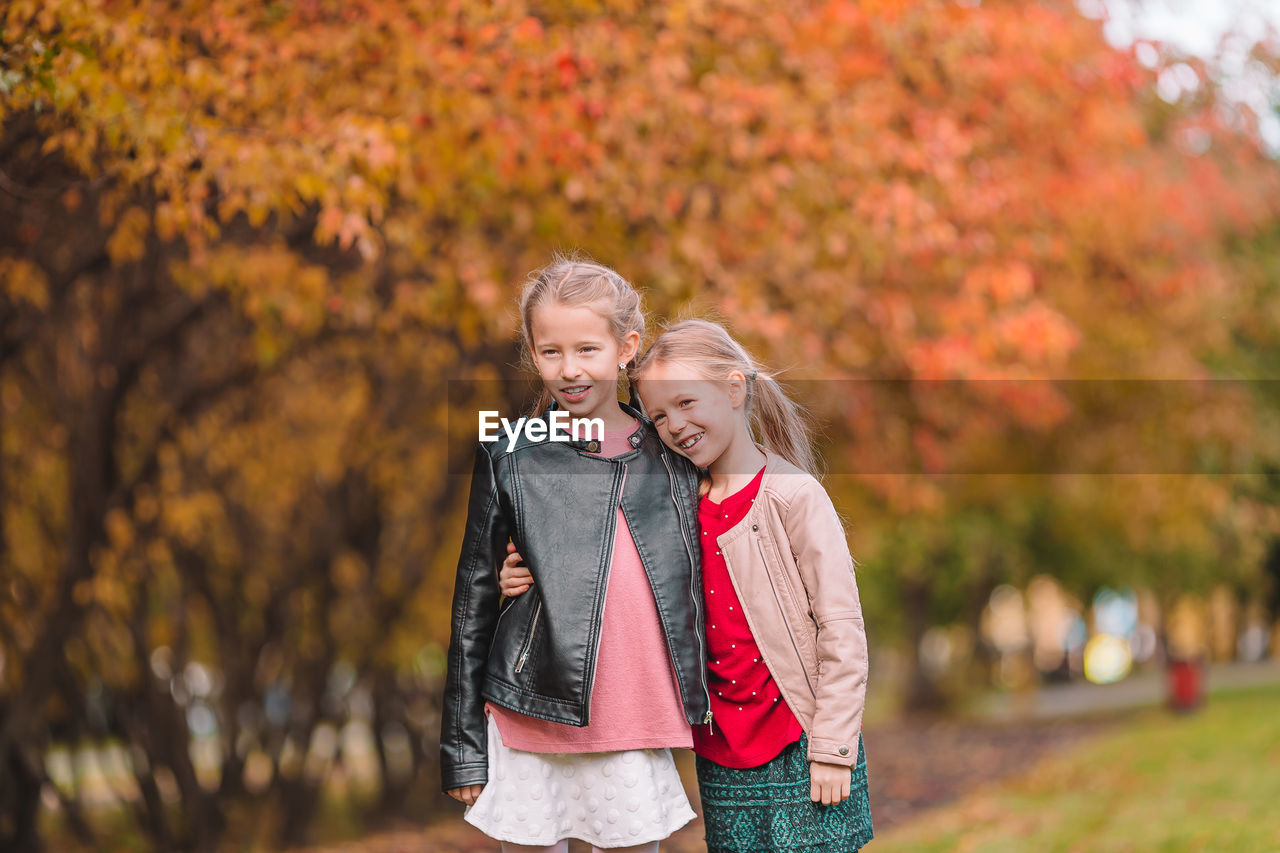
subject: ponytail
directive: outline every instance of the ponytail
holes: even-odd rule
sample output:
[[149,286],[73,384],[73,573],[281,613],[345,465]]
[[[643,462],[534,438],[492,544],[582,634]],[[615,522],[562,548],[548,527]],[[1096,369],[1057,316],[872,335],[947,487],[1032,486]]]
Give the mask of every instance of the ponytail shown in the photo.
[[752,394],[748,398],[748,417],[762,444],[800,469],[814,475],[820,472],[810,437],[813,424],[809,414],[787,394],[785,390],[773,376],[758,373],[749,383]]

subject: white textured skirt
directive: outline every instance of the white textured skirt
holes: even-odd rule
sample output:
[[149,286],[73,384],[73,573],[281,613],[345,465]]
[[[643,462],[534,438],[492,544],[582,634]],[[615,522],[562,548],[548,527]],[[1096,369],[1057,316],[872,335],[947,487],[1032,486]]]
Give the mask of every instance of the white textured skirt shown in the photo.
[[466,810],[465,819],[494,839],[527,845],[548,846],[567,838],[580,839],[601,848],[625,847],[662,840],[695,817],[668,748],[589,753],[545,754],[509,749],[502,742],[495,720],[488,718],[488,781],[475,803]]

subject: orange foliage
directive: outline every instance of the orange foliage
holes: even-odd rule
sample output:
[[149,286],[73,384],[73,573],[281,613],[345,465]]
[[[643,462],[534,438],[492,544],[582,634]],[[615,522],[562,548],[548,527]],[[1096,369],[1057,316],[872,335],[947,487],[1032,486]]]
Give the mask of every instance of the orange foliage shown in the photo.
[[[833,422],[833,469],[941,472],[1016,452],[1027,433],[1048,430],[1071,415],[1066,400],[1036,378],[1193,377],[1228,344],[1240,284],[1224,248],[1227,235],[1249,235],[1280,215],[1280,173],[1252,132],[1225,125],[1210,102],[1155,114],[1153,75],[1066,2],[960,4],[943,0],[825,0],[771,8],[743,0],[576,3],[440,0],[172,0],[12,0],[0,10],[0,153],[6,220],[0,231],[5,483],[5,508],[4,571],[21,580],[0,592],[1,641],[26,654],[66,615],[101,608],[103,648],[178,643],[171,614],[199,594],[209,605],[191,616],[192,634],[241,638],[205,655],[249,654],[277,616],[289,630],[276,666],[305,668],[328,654],[403,675],[443,636],[460,501],[446,465],[474,424],[450,409],[449,378],[506,374],[515,360],[511,305],[519,279],[556,249],[582,248],[642,284],[658,314],[715,308],[768,360],[805,377],[1018,381],[894,386],[885,399],[828,393],[813,401]],[[1017,509],[1017,492],[945,490],[927,479],[876,476],[834,483],[844,501],[947,521],[978,505]],[[1221,514],[1221,489],[1170,496],[1146,485],[1079,499],[1080,517],[1203,531]],[[1152,434],[1122,429],[1057,449],[1086,465],[1168,446],[1165,423]],[[1246,436],[1251,421],[1233,404],[1188,418],[1187,431]],[[124,653],[104,681],[123,691],[146,674]],[[110,478],[98,503],[82,501],[85,472]],[[150,635],[123,630],[131,606],[146,614]],[[242,691],[261,690],[253,664]]]

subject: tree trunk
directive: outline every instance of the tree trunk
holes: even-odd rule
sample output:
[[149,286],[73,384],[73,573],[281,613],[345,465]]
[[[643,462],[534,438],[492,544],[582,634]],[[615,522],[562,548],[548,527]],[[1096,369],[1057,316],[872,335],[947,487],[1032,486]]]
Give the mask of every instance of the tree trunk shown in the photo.
[[[68,525],[57,592],[53,606],[31,651],[21,663],[21,683],[0,727],[0,754],[7,755],[11,769],[27,743],[40,742],[45,705],[54,687],[54,675],[62,668],[65,643],[81,624],[84,608],[74,597],[77,584],[93,575],[92,552],[104,539],[103,523],[110,486],[108,479],[111,469],[109,437],[114,433],[109,393],[91,392],[73,431],[74,438],[70,449],[67,487]],[[25,832],[36,832],[33,818],[26,811],[39,806],[39,777],[25,768],[0,774],[0,802],[14,807],[10,830],[15,838],[25,838]],[[35,778],[35,792],[29,791]]]
[[994,570],[986,569],[970,588],[966,608],[966,623],[973,636],[973,652],[971,668],[976,684],[988,686],[994,683],[994,676],[997,659],[991,647],[982,640],[982,620],[983,614],[997,585],[995,579],[998,575]]
[[931,626],[933,592],[929,581],[922,577],[901,576],[899,580],[899,596],[903,611],[907,636],[906,677],[904,681],[903,708],[909,713],[931,713],[945,709],[946,699],[939,687],[924,671],[920,655],[921,644],[925,634]]
[[17,853],[37,853],[42,849],[38,834],[38,816],[40,800],[40,779],[29,767],[17,744],[5,749],[3,767],[4,787],[0,792],[0,805],[4,809],[0,814],[0,849]]

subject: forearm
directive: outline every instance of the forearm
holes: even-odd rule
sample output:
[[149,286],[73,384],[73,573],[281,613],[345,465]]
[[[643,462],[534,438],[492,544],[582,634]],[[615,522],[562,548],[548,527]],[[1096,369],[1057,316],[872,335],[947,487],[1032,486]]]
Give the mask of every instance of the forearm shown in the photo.
[[446,790],[487,781],[487,739],[482,692],[489,651],[498,616],[500,596],[496,571],[498,561],[505,552],[508,528],[502,515],[490,458],[482,447],[478,452],[472,480],[466,533],[455,579],[451,631],[441,732],[441,761],[443,786]]
[[853,560],[846,542],[844,528],[826,492],[815,482],[797,494],[786,516],[794,555],[816,631],[818,673],[815,685],[816,711],[810,734],[809,759],[850,766],[857,761],[857,740],[861,729],[869,664],[867,643]]
[[866,636],[861,616],[850,616],[826,621],[819,625],[818,634],[819,672],[815,686],[816,708],[809,741],[809,759],[852,767],[857,761],[857,742],[862,725],[868,673]]

